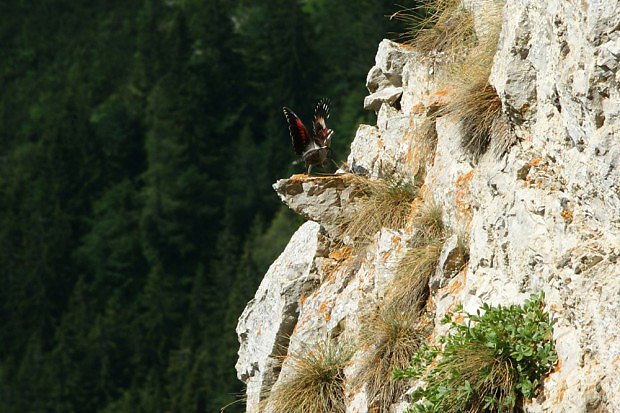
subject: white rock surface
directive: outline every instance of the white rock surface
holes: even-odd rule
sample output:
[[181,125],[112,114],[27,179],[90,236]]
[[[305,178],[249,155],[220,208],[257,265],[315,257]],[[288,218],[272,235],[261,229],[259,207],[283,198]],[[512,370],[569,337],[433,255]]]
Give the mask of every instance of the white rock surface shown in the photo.
[[[438,321],[459,302],[471,313],[484,304],[522,303],[534,291],[544,291],[546,308],[555,321],[553,336],[560,361],[546,380],[540,396],[524,405],[527,412],[620,412],[620,70],[620,0],[507,0],[501,35],[491,77],[519,141],[501,160],[488,153],[473,165],[459,147],[460,133],[457,120],[444,115],[436,119],[437,143],[434,159],[427,164],[423,192],[444,207],[444,218],[450,228],[463,231],[470,236],[470,262],[458,275],[439,271],[431,281],[435,285],[428,305]],[[410,233],[381,230],[363,255],[316,241],[320,228],[333,242],[339,235],[338,219],[354,201],[343,178],[323,181],[312,177],[279,181],[275,186],[282,199],[303,216],[314,221],[293,237],[290,248],[275,262],[241,320],[239,332],[242,345],[237,372],[248,384],[248,411],[256,411],[259,391],[266,391],[277,378],[273,346],[279,331],[291,329],[288,353],[327,339],[356,343],[362,315],[380,304]],[[441,70],[441,56],[423,56],[411,49],[383,40],[366,83],[371,94],[402,87],[399,103],[376,100],[377,126],[360,125],[347,162],[352,172],[373,177],[416,174],[421,157],[417,132],[422,123],[449,99],[449,94],[438,85],[437,72]],[[360,349],[346,368],[348,412],[369,411],[364,388],[354,388],[351,381],[366,353]],[[291,261],[300,260],[290,289],[285,287]],[[441,256],[447,259],[454,247],[455,239],[450,239]],[[255,333],[257,325],[270,325],[268,336]],[[391,410],[402,412],[407,407],[402,402]],[[446,328],[437,323],[433,337]],[[282,311],[284,301],[295,311]],[[302,302],[297,318],[294,302]],[[281,375],[290,368],[285,360]]]
[[302,225],[293,236],[286,248],[280,256],[270,267],[254,297],[247,305],[239,320],[236,331],[240,340],[239,358],[236,366],[238,378],[247,385],[247,412],[257,412],[259,402],[277,379],[282,355],[286,353],[289,338],[297,322],[301,297],[310,293],[318,285],[318,280],[311,270],[317,252],[319,224],[309,221]]
[[[495,196],[479,180],[472,192],[482,205],[488,207],[478,221],[479,231],[495,227],[494,239],[486,242],[501,272],[521,290],[542,289],[547,293],[547,303],[557,322],[554,332],[560,358],[559,365],[548,380],[544,400],[534,402],[528,409],[533,412],[546,411],[578,412],[595,411],[620,411],[620,268],[616,256],[620,246],[620,121],[617,116],[620,105],[618,82],[618,42],[620,38],[620,1],[545,1],[524,0],[506,3],[503,29],[491,81],[504,99],[507,111],[519,125],[516,132],[526,141],[512,152],[504,169],[495,173]],[[491,179],[491,168],[479,167],[483,179]],[[489,289],[488,296],[496,296],[494,289]]]
[[399,100],[403,92],[402,87],[388,86],[366,97],[364,101],[364,109],[378,111],[384,103],[391,106],[395,105]]
[[334,240],[339,239],[342,231],[340,217],[350,212],[356,199],[360,194],[356,186],[351,180],[351,176],[346,174],[338,174],[330,176],[308,177],[304,175],[293,176],[292,178],[279,180],[272,186],[282,201],[293,210],[305,218],[320,223],[329,238]]
[[375,66],[379,68],[383,74],[391,84],[397,87],[402,86],[402,78],[403,68],[412,56],[411,52],[405,47],[399,44],[386,39],[384,39],[379,45],[378,51],[375,60]]

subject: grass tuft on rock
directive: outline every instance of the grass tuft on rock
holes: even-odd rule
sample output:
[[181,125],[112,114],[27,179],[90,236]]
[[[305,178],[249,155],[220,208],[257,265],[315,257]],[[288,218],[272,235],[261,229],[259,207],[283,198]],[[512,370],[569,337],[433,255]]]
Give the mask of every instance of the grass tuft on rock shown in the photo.
[[460,124],[462,135],[461,145],[464,150],[471,155],[474,160],[478,160],[487,150],[493,140],[501,141],[495,147],[505,148],[499,152],[505,152],[509,146],[508,142],[510,138],[507,120],[502,111],[501,101],[494,88],[488,82],[488,77],[482,76],[470,85],[457,93],[454,98],[442,111],[447,114],[453,114],[457,117]]
[[358,373],[355,383],[359,385],[366,383],[366,389],[371,408],[377,409],[381,412],[388,411],[390,405],[408,389],[408,384],[402,381],[396,382],[391,379],[394,368],[403,369],[409,365],[411,358],[419,348],[424,340],[420,332],[422,328],[418,314],[413,312],[404,312],[394,307],[377,308],[376,312],[362,319],[360,343],[363,348],[370,348],[369,353]]
[[447,105],[440,109],[438,116],[452,114],[458,119],[462,130],[461,146],[476,161],[491,147],[495,157],[502,157],[515,142],[515,136],[511,133],[508,118],[503,112],[500,98],[489,81],[491,71],[501,29],[503,3],[492,0],[483,1],[477,5],[475,10],[464,8],[461,0],[425,0],[419,7],[401,12],[395,15],[411,24],[412,28],[407,35],[409,44],[424,53],[438,53],[444,56],[445,70],[441,70],[442,82],[450,93],[451,99]]
[[362,177],[356,176],[356,183],[363,195],[356,206],[354,212],[343,218],[344,232],[344,238],[349,240],[353,246],[361,246],[367,244],[381,228],[399,229],[405,227],[411,211],[413,201],[418,193],[418,186],[413,182],[400,178],[393,177],[383,180],[374,180]]
[[348,346],[327,341],[317,345],[311,349],[306,349],[302,354],[293,354],[289,356],[292,369],[292,374],[274,387],[265,401],[265,405],[275,413],[305,413],[309,412],[322,413],[345,413],[344,369],[353,353]]
[[424,53],[445,53],[450,56],[459,56],[467,48],[475,44],[476,38],[473,15],[470,11],[462,6],[462,0],[426,0],[416,7],[396,13],[393,17],[403,21],[410,26],[410,30],[402,36],[407,43]]
[[442,218],[442,208],[436,203],[427,201],[419,205],[413,216],[414,236],[410,247],[396,267],[394,280],[389,287],[387,297],[392,304],[408,311],[419,312],[424,308],[429,294],[429,279],[435,272],[446,237],[446,230]]

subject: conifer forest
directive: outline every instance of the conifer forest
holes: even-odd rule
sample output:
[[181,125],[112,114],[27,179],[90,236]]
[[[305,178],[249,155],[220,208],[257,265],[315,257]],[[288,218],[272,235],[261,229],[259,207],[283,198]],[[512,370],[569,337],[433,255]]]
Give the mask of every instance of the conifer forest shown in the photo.
[[[234,368],[238,346],[234,325],[271,262],[276,258],[302,220],[283,207],[270,185],[278,179],[306,171],[303,164],[296,164],[281,107],[289,106],[306,121],[319,97],[332,100],[333,158],[343,162],[358,123],[372,121],[373,113],[363,111],[364,82],[381,38],[395,38],[400,25],[388,16],[403,7],[392,0],[135,0],[124,1],[0,0],[0,411],[8,413],[77,412],[216,412],[239,397],[243,390]],[[225,412],[244,412],[242,401],[228,406]]]

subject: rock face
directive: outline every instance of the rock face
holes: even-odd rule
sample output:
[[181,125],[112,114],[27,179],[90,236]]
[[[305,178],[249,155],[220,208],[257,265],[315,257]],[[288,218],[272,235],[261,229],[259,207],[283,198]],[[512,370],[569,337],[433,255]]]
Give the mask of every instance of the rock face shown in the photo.
[[[620,70],[620,1],[512,0],[504,5],[502,30],[490,78],[518,140],[500,160],[489,151],[474,164],[458,145],[462,131],[453,116],[432,116],[445,102],[445,92],[438,86],[437,59],[426,58],[414,50],[385,40],[380,44],[375,65],[368,74],[366,107],[378,111],[377,126],[360,125],[347,160],[352,173],[377,178],[393,175],[412,176],[425,169],[423,192],[443,207],[443,218],[449,228],[469,235],[470,258],[467,266],[458,273],[450,265],[457,244],[454,236],[445,243],[438,270],[431,279],[432,296],[427,305],[438,321],[458,302],[471,313],[482,304],[522,303],[533,291],[545,291],[546,309],[555,321],[553,336],[560,361],[544,383],[540,396],[524,405],[527,412],[620,412]],[[248,386],[247,412],[261,411],[258,403],[278,380],[291,373],[286,357],[282,364],[279,357],[327,339],[355,342],[360,333],[362,317],[377,306],[393,278],[397,261],[407,251],[408,231],[380,230],[363,253],[355,254],[337,242],[341,233],[339,217],[350,212],[357,196],[346,174],[340,176],[315,178],[295,177],[277,182],[274,187],[283,201],[310,221],[300,228],[281,257],[274,263],[240,319],[238,331],[241,345],[237,374]],[[370,411],[366,387],[352,381],[367,352],[361,348],[352,358],[346,373],[347,412]],[[433,159],[425,160],[419,131],[429,121],[437,135]],[[390,410],[405,411],[407,397]]]
[[247,399],[248,411],[257,411],[262,394],[277,380],[282,355],[286,354],[287,342],[297,321],[301,298],[314,290],[318,284],[318,280],[312,271],[313,263],[318,250],[318,237],[320,226],[316,222],[309,221],[298,229],[281,255],[270,267],[254,297],[249,303],[241,316],[236,330],[241,342],[238,362],[236,367],[239,378],[247,384]]

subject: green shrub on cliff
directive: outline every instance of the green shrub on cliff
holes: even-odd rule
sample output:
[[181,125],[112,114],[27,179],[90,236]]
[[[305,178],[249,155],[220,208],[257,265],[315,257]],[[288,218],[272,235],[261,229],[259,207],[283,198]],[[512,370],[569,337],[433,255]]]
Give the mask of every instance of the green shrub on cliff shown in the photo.
[[492,307],[485,304],[477,314],[464,314],[462,307],[458,308],[455,315],[467,319],[464,324],[455,323],[451,314],[442,321],[450,326],[449,333],[439,338],[440,346],[422,346],[413,358],[409,368],[395,371],[394,377],[398,379],[406,378],[421,379],[425,384],[412,393],[413,405],[411,411],[420,413],[443,412],[513,412],[518,410],[523,400],[534,396],[543,378],[551,369],[557,359],[552,336],[552,324],[547,313],[543,311],[543,294],[535,294],[521,306],[516,305]]

